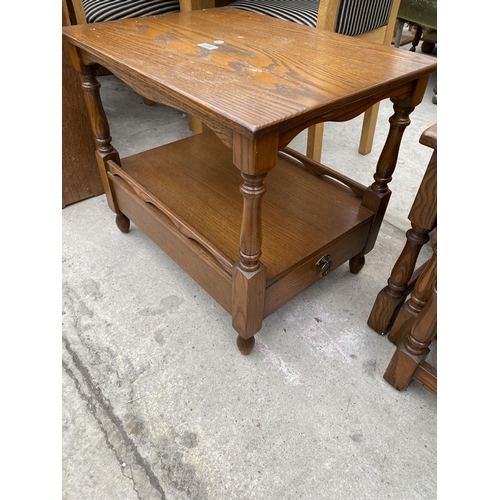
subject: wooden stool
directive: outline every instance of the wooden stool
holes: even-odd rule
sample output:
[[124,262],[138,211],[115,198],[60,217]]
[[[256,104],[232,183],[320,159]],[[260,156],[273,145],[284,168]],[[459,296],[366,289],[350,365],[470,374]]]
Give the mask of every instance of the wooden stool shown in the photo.
[[408,337],[416,320],[432,296],[432,288],[437,278],[437,241],[433,246],[433,253],[416,282],[408,300],[403,304],[396,317],[389,333],[388,338],[394,345],[398,346]]
[[405,303],[397,317],[391,330],[392,340],[397,346],[383,378],[398,390],[404,390],[412,380],[416,380],[432,393],[437,396],[437,369],[425,360],[429,352],[429,346],[436,336],[437,332],[437,242],[433,246],[433,254],[416,283],[409,300]]
[[379,334],[384,334],[390,329],[399,309],[413,288],[425,265],[415,271],[416,262],[422,246],[429,241],[429,233],[437,227],[437,123],[424,131],[420,139],[420,143],[434,150],[425,173],[408,217],[411,223],[411,227],[406,234],[407,241],[391,273],[387,286],[380,291],[372,308],[368,321],[368,325]]

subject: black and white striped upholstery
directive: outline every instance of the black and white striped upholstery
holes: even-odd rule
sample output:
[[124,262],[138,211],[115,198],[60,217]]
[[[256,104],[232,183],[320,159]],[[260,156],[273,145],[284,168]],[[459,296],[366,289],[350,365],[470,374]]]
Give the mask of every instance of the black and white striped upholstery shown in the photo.
[[393,0],[342,0],[339,5],[335,29],[335,32],[346,35],[353,36],[368,32],[385,25],[388,23]]
[[237,0],[229,5],[232,7],[236,7],[240,9],[263,14],[273,17],[302,24],[313,27],[316,27],[317,16],[318,12],[319,0]]
[[[334,31],[341,34],[352,36],[358,35],[386,25],[388,21],[393,0],[341,0],[336,18],[336,22]],[[319,0],[235,0],[230,6],[310,26],[316,27],[319,4]]]
[[179,0],[82,0],[82,2],[87,22],[90,23],[129,18],[140,17],[176,12],[180,12],[180,5]]

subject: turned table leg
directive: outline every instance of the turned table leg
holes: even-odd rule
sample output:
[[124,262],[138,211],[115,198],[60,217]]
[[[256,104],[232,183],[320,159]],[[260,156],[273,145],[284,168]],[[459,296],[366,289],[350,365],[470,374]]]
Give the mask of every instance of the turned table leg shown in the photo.
[[247,355],[252,351],[255,342],[254,335],[261,329],[262,325],[264,306],[264,297],[266,281],[266,269],[260,261],[262,240],[261,213],[262,198],[266,190],[264,179],[266,175],[252,175],[241,173],[244,181],[240,188],[244,201],[242,222],[240,236],[240,260],[235,266],[233,270],[232,321],[233,328],[238,332],[237,345],[241,353]]
[[100,88],[101,86],[96,77],[98,66],[94,64],[88,65],[81,64],[77,69],[79,70],[86,104],[96,144],[96,156],[99,170],[109,207],[116,213],[116,223],[119,229],[124,233],[128,232],[130,225],[130,220],[123,214],[119,211],[111,183],[108,178],[108,168],[107,163],[110,159],[120,166],[120,160],[119,155],[112,145],[109,125],[100,96]]
[[365,257],[363,254],[359,254],[349,260],[349,269],[352,274],[357,274],[361,271],[365,264]]
[[128,233],[130,228],[130,219],[126,217],[123,213],[119,212],[118,212],[115,219],[115,222],[120,231],[124,233]]
[[391,180],[397,164],[398,155],[404,131],[410,123],[409,116],[415,107],[406,105],[398,100],[392,99],[394,106],[394,113],[389,120],[390,126],[388,135],[378,161],[372,185],[365,190],[362,200],[362,205],[375,213],[374,220],[370,229],[366,244],[362,251],[357,255],[350,259],[349,264],[350,271],[355,275],[363,268],[365,261],[365,255],[373,249],[387,208],[391,193],[388,186]]

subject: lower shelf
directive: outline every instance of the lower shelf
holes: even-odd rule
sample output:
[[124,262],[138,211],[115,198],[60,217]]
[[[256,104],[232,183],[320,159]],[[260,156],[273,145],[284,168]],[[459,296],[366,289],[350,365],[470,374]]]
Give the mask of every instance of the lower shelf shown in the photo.
[[[232,153],[213,133],[204,133],[123,159],[121,168],[114,165],[110,174],[119,209],[153,240],[226,309],[231,313],[232,265],[239,260],[239,237],[243,205],[243,200],[239,188],[243,181],[238,170],[232,163]],[[295,160],[279,156],[276,167],[266,176],[267,191],[262,202],[262,226],[263,240],[261,261],[265,266],[267,279],[264,316],[268,315],[320,278],[316,263],[323,254],[329,254],[333,269],[358,254],[364,247],[374,214],[362,206],[359,199],[341,187],[310,174]]]

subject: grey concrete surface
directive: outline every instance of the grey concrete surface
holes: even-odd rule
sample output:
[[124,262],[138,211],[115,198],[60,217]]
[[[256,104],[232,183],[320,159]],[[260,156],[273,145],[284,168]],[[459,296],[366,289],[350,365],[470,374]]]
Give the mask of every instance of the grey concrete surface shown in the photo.
[[[129,234],[119,232],[103,195],[68,206],[62,211],[63,271],[63,417],[62,488],[64,500],[345,500],[366,499],[429,500],[437,498],[437,399],[414,382],[405,392],[396,391],[381,378],[395,348],[388,340],[369,329],[366,322],[377,293],[383,287],[404,244],[411,204],[432,152],[418,143],[422,131],[437,122],[437,106],[431,102],[437,75],[432,75],[424,101],[411,116],[412,122],[404,137],[392,185],[393,195],[375,249],[368,255],[362,273],[352,276],[345,264],[266,319],[251,356],[243,357],[237,349],[229,315],[132,223]],[[101,77],[103,102],[108,113],[114,145],[123,156],[190,135],[184,114],[163,106],[146,107],[140,98],[112,76]],[[392,107],[389,101],[382,102],[373,152],[364,157],[356,153],[362,119],[327,125],[323,162],[364,183],[370,183],[388,128]],[[437,345],[433,345],[430,361],[437,364]],[[292,145],[303,151],[303,134]],[[427,244],[422,253],[422,260],[431,254]]]

